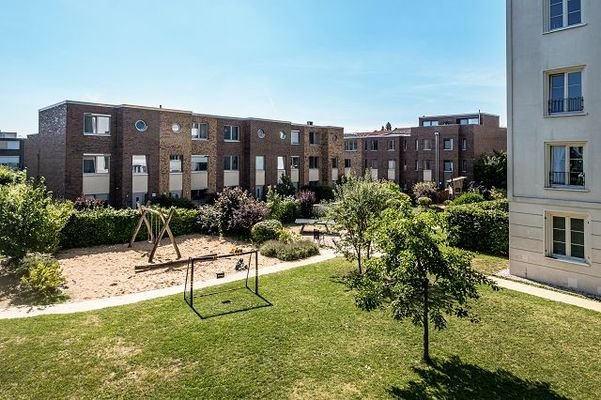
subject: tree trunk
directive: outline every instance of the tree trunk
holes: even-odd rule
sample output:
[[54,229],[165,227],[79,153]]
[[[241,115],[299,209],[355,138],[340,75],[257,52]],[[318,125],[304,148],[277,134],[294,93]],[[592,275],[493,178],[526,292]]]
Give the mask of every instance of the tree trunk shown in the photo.
[[357,251],[358,259],[358,272],[361,276],[362,274],[362,262],[361,251],[360,247]]
[[431,366],[432,362],[429,353],[429,317],[428,296],[429,282],[427,276],[423,279],[424,303],[423,326],[424,329],[423,334],[423,362]]

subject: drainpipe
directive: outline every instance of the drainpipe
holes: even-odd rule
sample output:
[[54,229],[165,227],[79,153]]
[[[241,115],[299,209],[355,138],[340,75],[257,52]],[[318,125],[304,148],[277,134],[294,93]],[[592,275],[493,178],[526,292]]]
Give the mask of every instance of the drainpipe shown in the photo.
[[440,181],[439,158],[439,133],[440,132],[436,131],[434,132],[435,138],[435,155],[436,175],[436,184],[438,188]]

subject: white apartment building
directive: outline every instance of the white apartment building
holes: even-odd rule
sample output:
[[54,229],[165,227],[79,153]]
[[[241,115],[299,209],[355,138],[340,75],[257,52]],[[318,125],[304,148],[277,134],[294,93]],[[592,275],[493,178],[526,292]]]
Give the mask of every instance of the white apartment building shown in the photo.
[[508,177],[510,208],[510,270],[512,274],[547,283],[601,295],[601,174],[596,174],[601,168],[601,0],[507,0],[508,149]]

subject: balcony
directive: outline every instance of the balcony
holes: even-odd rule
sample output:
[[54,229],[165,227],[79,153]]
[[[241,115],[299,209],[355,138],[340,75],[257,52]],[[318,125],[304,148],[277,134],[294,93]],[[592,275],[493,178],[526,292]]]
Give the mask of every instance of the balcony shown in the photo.
[[548,114],[550,115],[554,114],[583,112],[584,108],[584,97],[575,97],[571,98],[548,99]]
[[558,186],[567,186],[580,187],[584,188],[585,184],[585,177],[584,172],[578,171],[573,172],[557,171],[553,171],[549,173],[549,183],[551,187]]

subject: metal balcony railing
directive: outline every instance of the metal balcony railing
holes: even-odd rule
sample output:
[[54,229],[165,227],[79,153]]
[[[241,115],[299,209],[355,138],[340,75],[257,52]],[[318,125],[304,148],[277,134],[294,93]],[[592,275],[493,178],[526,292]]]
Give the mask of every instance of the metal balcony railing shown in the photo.
[[563,171],[559,172],[553,171],[549,173],[549,182],[551,186],[561,185],[570,186],[578,186],[585,187],[585,177],[584,172],[565,172]]
[[548,102],[548,114],[554,114],[568,112],[582,112],[584,109],[584,97],[575,97],[573,98],[549,99]]

